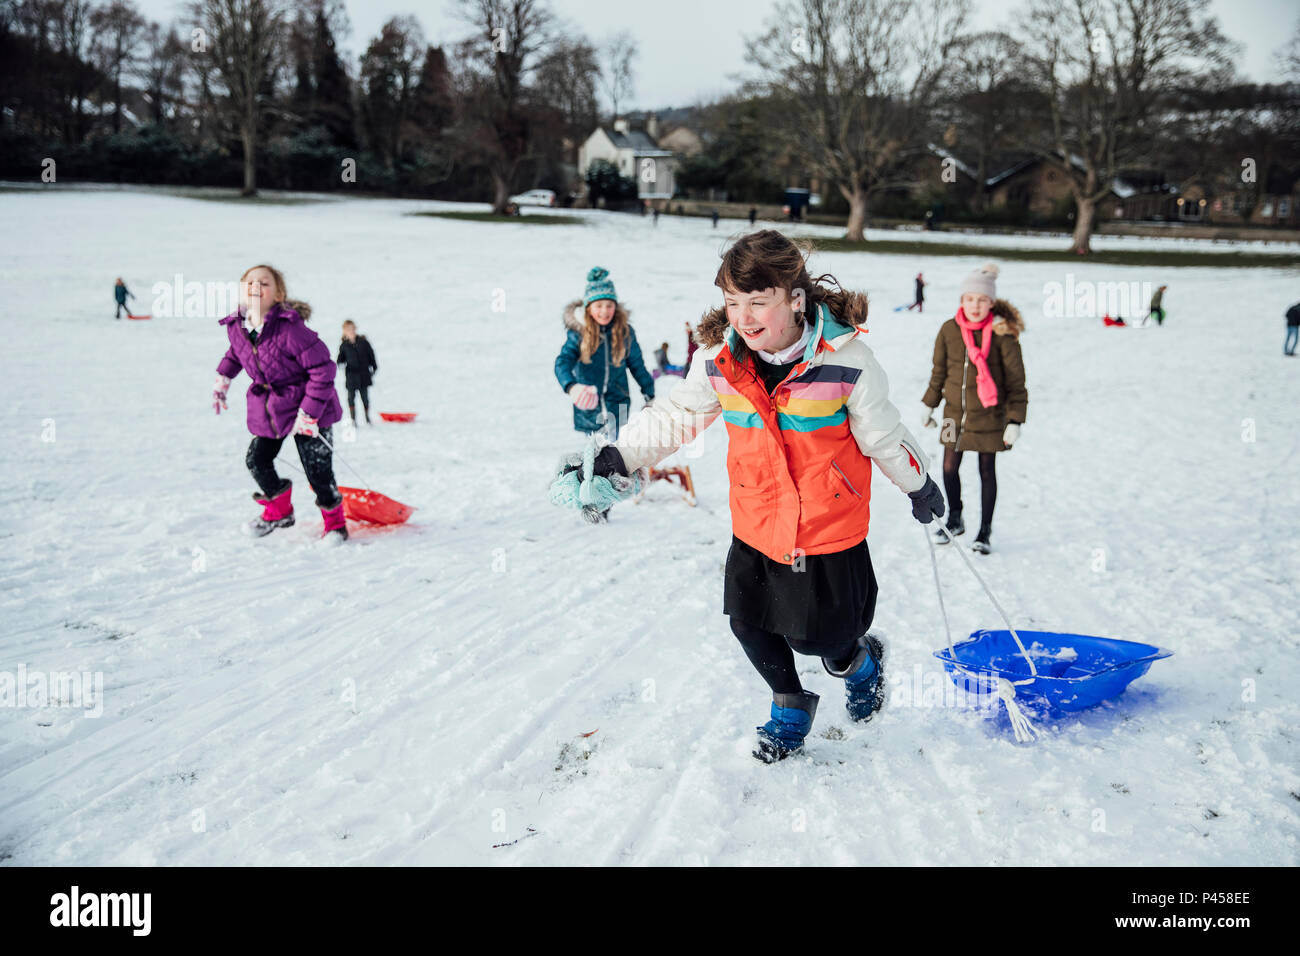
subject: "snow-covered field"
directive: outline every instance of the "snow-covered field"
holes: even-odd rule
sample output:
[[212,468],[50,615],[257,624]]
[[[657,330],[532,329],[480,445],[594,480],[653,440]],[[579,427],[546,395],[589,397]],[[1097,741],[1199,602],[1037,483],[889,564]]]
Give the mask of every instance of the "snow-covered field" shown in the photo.
[[[1050,726],[1033,745],[1016,745],[1003,721],[943,704],[937,649],[945,642],[924,537],[900,492],[877,476],[869,541],[881,586],[876,625],[890,640],[891,703],[866,727],[846,721],[837,684],[810,658],[801,671],[823,702],[805,756],[767,767],[748,756],[770,696],[733,640],[719,606],[729,530],[721,423],[685,452],[701,497],[693,510],[662,488],[595,528],[545,502],[556,457],[582,445],[550,369],[562,337],[558,312],[593,264],[609,267],[647,353],[664,338],[683,356],[682,324],[720,300],[711,282],[725,237],[742,224],[587,213],[578,226],[505,225],[405,216],[447,204],[376,200],[243,207],[140,192],[67,190],[0,194],[0,272],[6,339],[0,469],[0,680],[71,671],[103,675],[102,713],[0,696],[0,859],[11,864],[603,864],[1297,864],[1300,860],[1299,580],[1300,361],[1281,357],[1282,311],[1299,297],[1296,269],[1130,269],[1082,264],[1005,264],[999,291],[1023,309],[1031,410],[1020,444],[1000,460],[995,552],[979,565],[1017,625],[1153,642],[1175,651],[1116,701]],[[353,317],[378,351],[377,408],[420,412],[417,424],[365,427],[339,451],[375,487],[420,509],[404,528],[357,532],[343,549],[315,547],[321,521],[294,470],[299,526],[252,542],[237,527],[256,513],[244,464],[243,378],[232,388],[229,414],[213,417],[209,389],[225,338],[211,316],[113,322],[110,286],[120,274],[149,311],[155,282],[228,282],[259,261],[280,266],[331,346],[343,318]],[[825,254],[813,264],[875,297],[870,338],[908,423],[915,423],[937,325],[955,306],[958,281],[979,259]],[[1067,280],[1168,283],[1164,328],[1105,329],[1095,320],[1044,317],[1044,284]],[[1001,623],[953,551],[939,555],[949,612],[959,633]],[[927,314],[895,313],[920,269],[930,281]],[[978,514],[978,480],[971,460],[964,467],[969,517]]]

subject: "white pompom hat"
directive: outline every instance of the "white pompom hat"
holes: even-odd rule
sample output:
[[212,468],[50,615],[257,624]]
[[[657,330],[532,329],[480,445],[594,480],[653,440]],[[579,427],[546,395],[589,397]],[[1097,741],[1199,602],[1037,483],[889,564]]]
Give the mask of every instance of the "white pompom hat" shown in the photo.
[[970,273],[964,278],[960,287],[960,294],[972,293],[986,295],[991,301],[997,301],[996,280],[999,273],[999,267],[994,263],[990,262],[983,265]]

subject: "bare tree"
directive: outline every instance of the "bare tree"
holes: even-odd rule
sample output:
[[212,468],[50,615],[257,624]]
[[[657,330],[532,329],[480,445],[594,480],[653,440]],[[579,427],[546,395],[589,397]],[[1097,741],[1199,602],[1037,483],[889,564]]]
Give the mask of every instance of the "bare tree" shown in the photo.
[[524,107],[522,89],[530,58],[545,49],[552,15],[540,0],[460,0],[461,16],[475,27],[477,36],[462,47],[463,51],[488,70],[487,82],[476,84],[477,94],[475,128],[466,135],[483,158],[493,182],[493,212],[504,213],[520,165],[529,155],[530,142],[527,113]]
[[999,32],[983,32],[964,38],[955,46],[944,74],[943,93],[946,108],[944,118],[950,123],[944,145],[957,148],[973,166],[976,182],[970,205],[975,212],[983,212],[987,202],[986,187],[990,162],[995,154],[1012,147],[1023,133],[1025,86],[1019,79],[1023,69],[1018,45],[1009,35]]
[[193,9],[196,26],[203,31],[206,47],[205,56],[220,76],[243,147],[244,183],[242,196],[256,195],[256,155],[265,114],[272,101],[281,43],[284,37],[285,11],[281,0],[198,0]]
[[819,176],[836,184],[850,207],[846,239],[863,241],[870,198],[880,190],[905,182],[902,171],[907,161],[925,147],[922,135],[935,104],[944,61],[956,42],[968,11],[968,0],[781,0],[770,31],[756,42],[756,56],[766,73],[765,88],[779,107],[780,122],[773,132]]
[[156,23],[150,23],[146,38],[147,55],[141,75],[145,83],[145,91],[150,103],[154,124],[162,124],[168,117],[167,107],[169,102],[175,104],[181,97],[183,90],[183,72],[186,49],[173,27],[165,31]]
[[93,32],[90,24],[92,5],[88,0],[56,0],[48,6],[52,8],[51,22],[55,50],[63,67],[57,71],[63,80],[60,94],[64,102],[64,140],[69,143],[80,142],[87,133],[84,108],[96,83],[96,74],[89,61]]
[[608,38],[601,52],[601,62],[606,65],[599,71],[601,85],[611,102],[612,117],[616,119],[620,116],[620,108],[634,92],[634,64],[639,52],[636,42],[628,31],[621,31]]
[[1288,42],[1274,53],[1275,68],[1285,83],[1300,83],[1300,20],[1296,26]]
[[90,22],[95,34],[94,46],[97,61],[101,70],[112,81],[113,117],[113,131],[120,132],[121,127],[122,93],[122,75],[124,67],[133,59],[145,35],[146,21],[134,4],[126,0],[112,0],[108,4],[93,11]]
[[1069,0],[1031,0],[1023,24],[1023,43],[1029,66],[1046,97],[1043,121],[1031,127],[1033,150],[1065,176],[1075,203],[1075,222],[1071,249],[1078,254],[1089,254],[1097,205],[1111,190],[1120,170],[1160,157],[1158,127],[1165,117],[1167,101],[1179,88],[1191,87],[1208,74],[1225,67],[1228,43],[1207,11],[1209,0]]
[[362,56],[360,77],[362,121],[372,147],[382,158],[388,169],[393,170],[402,159],[408,143],[417,132],[413,127],[412,119],[417,83],[426,46],[419,22],[412,15],[390,18]]

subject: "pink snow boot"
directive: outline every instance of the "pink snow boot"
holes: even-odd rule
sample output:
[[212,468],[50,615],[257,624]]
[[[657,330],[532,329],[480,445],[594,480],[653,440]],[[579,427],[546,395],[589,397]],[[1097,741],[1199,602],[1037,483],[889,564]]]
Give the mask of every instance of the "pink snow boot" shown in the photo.
[[292,483],[286,479],[280,491],[271,497],[260,493],[254,493],[253,498],[263,505],[263,513],[259,518],[249,523],[246,527],[249,533],[257,537],[265,536],[275,529],[291,527],[295,522],[291,497]]
[[324,525],[323,538],[332,538],[341,541],[348,539],[344,509],[344,505],[341,501],[337,506],[331,509],[321,509]]

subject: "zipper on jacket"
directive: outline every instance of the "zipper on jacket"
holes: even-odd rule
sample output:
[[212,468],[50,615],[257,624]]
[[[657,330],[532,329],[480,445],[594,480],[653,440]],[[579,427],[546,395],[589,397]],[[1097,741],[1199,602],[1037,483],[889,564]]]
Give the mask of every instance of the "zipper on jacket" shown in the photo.
[[850,481],[847,476],[836,462],[832,459],[831,464],[833,468],[840,476],[849,489],[856,497],[861,498],[861,495]]
[[[273,421],[269,413],[269,406],[270,386],[268,380],[267,385],[268,391],[264,399],[264,411],[267,421],[269,430],[274,434],[276,431]],[[265,379],[265,375],[260,365],[260,359],[256,343],[250,342],[253,352],[257,368],[260,376]]]
[[610,368],[610,358],[611,342],[606,336],[606,331],[602,331],[604,358],[604,379],[601,393],[602,425],[608,424],[609,418],[609,409],[607,401],[607,396]]
[[967,381],[967,375],[970,364],[969,354],[965,352],[961,392],[961,405],[962,415],[958,433],[954,445],[954,451],[960,451],[960,440],[964,431],[967,417],[966,397]]

